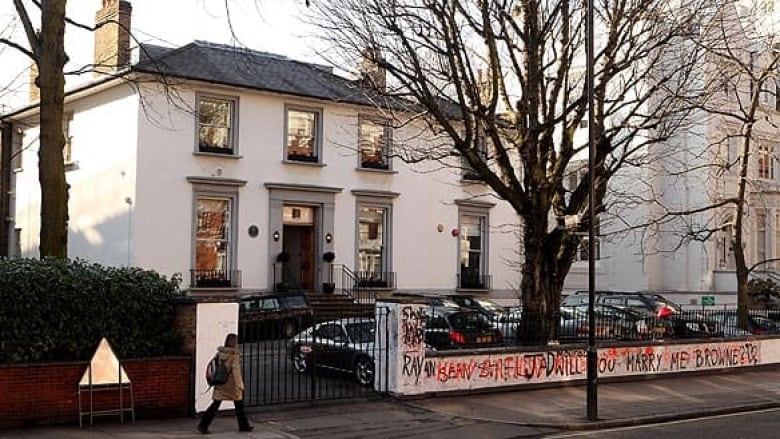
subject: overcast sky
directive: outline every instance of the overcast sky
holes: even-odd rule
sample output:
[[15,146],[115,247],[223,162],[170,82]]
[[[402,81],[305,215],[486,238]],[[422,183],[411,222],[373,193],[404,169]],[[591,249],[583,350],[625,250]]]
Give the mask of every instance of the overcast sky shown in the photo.
[[[231,34],[229,22],[232,23],[239,44],[254,49],[280,54],[296,59],[316,61],[311,33],[299,18],[305,0],[227,0],[230,12],[229,19],[225,6],[226,0],[130,0],[133,7],[131,27],[136,38],[142,42],[171,46],[184,45],[196,39],[228,44],[236,43]],[[0,114],[27,102],[28,88],[29,59],[12,49],[0,45]],[[68,68],[73,69],[91,62],[93,55],[93,36],[91,32],[68,26],[66,30],[66,51],[71,60]],[[28,47],[11,0],[0,0],[0,35]],[[67,12],[69,17],[80,23],[94,25],[95,12],[101,7],[102,0],[69,0]],[[88,74],[81,78],[69,76],[67,88],[92,76]],[[32,14],[38,9],[28,0],[24,0]],[[39,24],[39,19],[35,16],[34,23]]]

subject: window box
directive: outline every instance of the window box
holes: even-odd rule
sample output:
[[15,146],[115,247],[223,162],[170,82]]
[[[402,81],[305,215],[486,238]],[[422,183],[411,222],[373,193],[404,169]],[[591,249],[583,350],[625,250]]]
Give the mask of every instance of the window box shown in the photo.
[[373,161],[364,161],[360,164],[362,168],[375,169],[385,170],[389,170],[389,165],[386,163],[379,162]]
[[295,161],[311,163],[316,163],[318,162],[318,158],[317,156],[297,154],[288,154],[287,159],[289,161]]

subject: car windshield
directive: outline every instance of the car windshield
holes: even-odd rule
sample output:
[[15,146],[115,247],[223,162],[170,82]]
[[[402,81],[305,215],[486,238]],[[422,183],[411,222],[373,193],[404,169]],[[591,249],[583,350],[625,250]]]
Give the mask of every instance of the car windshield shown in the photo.
[[375,325],[373,321],[365,321],[359,322],[345,324],[345,328],[350,339],[355,343],[368,343],[374,341]]
[[500,313],[505,312],[505,308],[487,299],[479,298],[474,299],[482,308],[492,313]]
[[458,312],[450,315],[449,320],[453,328],[457,330],[474,331],[484,330],[493,328],[489,320],[481,314],[474,312]]
[[299,295],[297,296],[288,296],[280,297],[285,305],[289,308],[303,308],[307,307],[306,298],[305,300],[304,296]]

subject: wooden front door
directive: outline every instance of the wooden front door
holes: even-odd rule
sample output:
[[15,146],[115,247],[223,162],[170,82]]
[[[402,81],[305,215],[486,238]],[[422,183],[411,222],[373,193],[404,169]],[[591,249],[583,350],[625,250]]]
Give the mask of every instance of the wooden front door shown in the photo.
[[314,256],[315,251],[314,246],[314,227],[310,225],[284,225],[283,242],[284,251],[290,255],[290,260],[288,263],[288,267],[293,278],[292,283],[304,290],[314,290],[315,261]]

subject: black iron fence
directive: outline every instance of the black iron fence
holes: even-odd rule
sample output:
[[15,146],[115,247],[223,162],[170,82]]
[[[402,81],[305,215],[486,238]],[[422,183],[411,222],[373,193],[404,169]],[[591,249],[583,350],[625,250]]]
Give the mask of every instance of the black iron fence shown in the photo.
[[[242,370],[245,383],[245,403],[249,406],[255,406],[372,396],[376,394],[374,388],[378,364],[387,366],[388,328],[378,328],[374,317],[353,317],[349,311],[329,311],[317,310],[308,315],[299,315],[254,321],[240,318],[239,324],[242,358]],[[387,309],[381,308],[376,312],[386,315]],[[386,388],[388,383],[378,383],[380,388]],[[387,380],[388,373],[381,373],[382,378]],[[381,317],[380,322],[386,325],[387,319]]]
[[212,270],[194,269],[190,271],[190,285],[194,288],[237,288],[241,286],[241,270]]
[[[736,309],[732,307],[689,309],[679,310],[663,309],[653,312],[599,305],[594,310],[595,326],[595,339],[600,342],[677,339],[724,338],[734,338],[767,335],[780,335],[780,310],[752,308],[748,310],[748,318],[741,323]],[[552,324],[558,323],[557,330],[557,340],[561,343],[587,343],[589,331],[589,320],[587,306],[561,307],[558,315],[551,319]],[[505,335],[506,344],[522,344],[525,334],[532,330],[532,323],[523,318],[522,308],[515,308],[504,314],[498,314],[491,318],[492,323]]]

